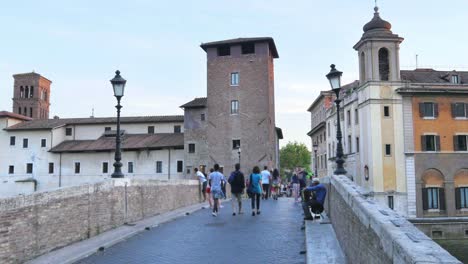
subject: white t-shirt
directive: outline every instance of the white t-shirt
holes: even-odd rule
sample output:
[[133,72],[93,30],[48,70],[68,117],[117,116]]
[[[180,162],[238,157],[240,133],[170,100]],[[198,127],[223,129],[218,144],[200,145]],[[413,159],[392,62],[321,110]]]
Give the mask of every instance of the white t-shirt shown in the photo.
[[271,176],[270,172],[267,170],[263,170],[262,172],[261,170],[262,180],[262,184],[269,184],[269,179]]
[[207,181],[206,177],[204,176],[202,172],[198,171],[197,171],[196,175],[197,175],[199,179],[201,184],[202,184]]

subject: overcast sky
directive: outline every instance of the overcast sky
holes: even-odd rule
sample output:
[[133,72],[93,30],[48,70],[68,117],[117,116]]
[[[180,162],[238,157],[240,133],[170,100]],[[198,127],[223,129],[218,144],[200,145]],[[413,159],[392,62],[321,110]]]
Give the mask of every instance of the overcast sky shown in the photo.
[[[343,81],[348,82],[358,78],[358,65],[356,52],[351,48],[362,36],[362,28],[373,16],[374,0],[340,0],[319,1],[313,0],[243,0],[233,1],[221,0],[177,1],[135,0],[129,1],[61,0],[21,1],[4,1],[0,10],[0,110],[12,111],[13,74],[34,71],[53,81],[51,91],[51,116],[70,117],[88,117],[94,107],[95,116],[115,116],[115,101],[109,81],[114,75],[115,69],[120,69],[127,83],[122,112],[124,116],[143,115],[167,115],[184,114],[179,106],[196,97],[206,96],[206,53],[198,46],[203,42],[207,42],[240,37],[274,37],[280,58],[275,60],[276,122],[283,130],[285,138],[282,145],[290,141],[304,142],[310,149],[310,139],[306,134],[310,129],[310,117],[306,110],[321,90],[330,89],[325,76],[332,62],[344,73]],[[468,34],[466,34],[468,1],[464,0],[399,0],[385,1],[379,0],[380,16],[391,23],[393,32],[405,38],[400,50],[401,69],[415,69],[415,55],[419,54],[419,66],[447,70],[468,70]]]

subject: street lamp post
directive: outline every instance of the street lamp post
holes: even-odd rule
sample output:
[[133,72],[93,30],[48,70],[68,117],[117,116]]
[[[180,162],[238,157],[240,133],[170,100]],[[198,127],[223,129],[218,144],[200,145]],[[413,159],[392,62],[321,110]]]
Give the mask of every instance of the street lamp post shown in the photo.
[[114,78],[110,81],[113,87],[114,95],[117,99],[117,103],[116,107],[117,111],[117,123],[116,140],[115,161],[113,165],[114,167],[114,171],[111,176],[113,178],[123,178],[124,176],[121,170],[122,165],[121,160],[121,149],[120,126],[120,111],[122,107],[120,104],[120,101],[124,94],[124,90],[126,82],[127,81],[120,76],[120,72],[118,69]]
[[239,146],[238,150],[238,154],[239,166],[241,162],[241,149]]
[[342,72],[335,69],[335,65],[332,63],[330,72],[326,76],[328,79],[332,88],[332,89],[336,96],[335,104],[336,104],[337,127],[337,131],[336,136],[338,142],[337,147],[337,151],[336,149],[337,155],[336,161],[337,167],[333,174],[340,175],[344,175],[347,173],[343,166],[344,162],[343,155],[342,139],[342,135],[340,123],[340,106],[341,98],[340,100],[339,95],[341,88],[341,78]]
[[314,163],[315,167],[314,176],[317,177],[318,177],[318,169],[317,158],[318,144],[316,143],[313,144],[313,148],[315,155],[314,154],[315,163],[314,161],[315,165]]

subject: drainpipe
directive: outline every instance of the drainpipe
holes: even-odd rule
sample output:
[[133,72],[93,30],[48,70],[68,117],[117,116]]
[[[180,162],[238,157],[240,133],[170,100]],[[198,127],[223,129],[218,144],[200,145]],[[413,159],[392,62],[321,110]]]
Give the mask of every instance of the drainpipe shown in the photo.
[[171,150],[172,149],[168,148],[168,180],[170,180],[171,170]]
[[59,158],[59,187],[62,187],[61,177],[62,177],[62,153],[60,153]]

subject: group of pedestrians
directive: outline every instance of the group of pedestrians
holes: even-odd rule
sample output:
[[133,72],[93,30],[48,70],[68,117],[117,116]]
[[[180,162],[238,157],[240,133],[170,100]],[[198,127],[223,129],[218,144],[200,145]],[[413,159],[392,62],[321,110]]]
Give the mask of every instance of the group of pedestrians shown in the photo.
[[195,172],[202,186],[202,191],[205,202],[207,198],[212,210],[212,214],[215,218],[219,212],[220,204],[219,200],[226,197],[226,190],[222,188],[228,182],[231,186],[231,192],[232,196],[231,203],[233,212],[232,215],[243,214],[242,205],[242,200],[244,191],[247,187],[247,193],[251,201],[252,216],[258,215],[261,213],[260,208],[260,197],[265,200],[269,198],[270,194],[270,188],[274,193],[273,199],[277,199],[278,191],[280,180],[279,173],[277,169],[270,173],[267,166],[265,166],[262,172],[258,166],[254,167],[247,180],[240,168],[240,164],[235,164],[235,169],[230,175],[227,181],[224,175],[219,171],[220,167],[216,163],[207,178],[206,176],[195,167]]

